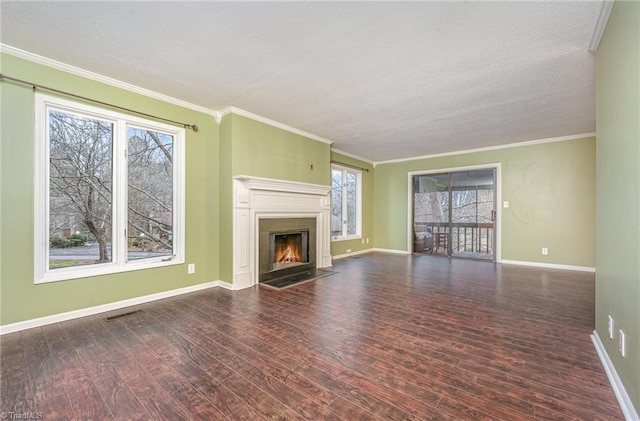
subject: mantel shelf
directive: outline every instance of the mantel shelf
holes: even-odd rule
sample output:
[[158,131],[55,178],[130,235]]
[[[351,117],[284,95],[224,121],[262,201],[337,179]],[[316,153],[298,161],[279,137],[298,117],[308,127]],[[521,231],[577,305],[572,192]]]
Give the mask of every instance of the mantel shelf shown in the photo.
[[246,189],[251,190],[280,191],[291,193],[318,195],[324,196],[328,194],[331,189],[331,186],[327,186],[308,183],[272,179],[242,175],[232,177],[236,180],[242,183]]

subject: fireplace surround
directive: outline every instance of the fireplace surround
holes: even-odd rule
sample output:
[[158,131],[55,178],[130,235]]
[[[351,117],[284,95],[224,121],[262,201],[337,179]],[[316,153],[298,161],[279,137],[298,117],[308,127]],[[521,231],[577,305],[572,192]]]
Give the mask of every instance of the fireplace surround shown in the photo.
[[260,218],[259,225],[258,262],[259,278],[260,282],[316,268],[316,218]]
[[284,268],[283,276],[290,270],[320,268],[331,268],[332,262],[330,250],[330,186],[246,176],[234,176],[233,259],[233,290],[250,287],[265,279],[264,272],[274,272],[268,268],[269,258],[259,257],[269,255],[269,235],[274,234],[294,234],[308,231],[307,238],[309,245],[309,261],[301,265],[290,265],[294,269]]

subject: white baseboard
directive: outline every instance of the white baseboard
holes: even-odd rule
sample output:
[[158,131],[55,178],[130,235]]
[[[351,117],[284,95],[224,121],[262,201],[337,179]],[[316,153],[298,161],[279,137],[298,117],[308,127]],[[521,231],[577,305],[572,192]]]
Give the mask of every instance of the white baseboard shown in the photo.
[[221,287],[221,288],[229,290],[236,290],[233,285],[232,283],[221,281],[215,281],[210,283],[214,285],[213,286]]
[[339,255],[334,255],[333,258],[335,260],[351,257],[357,255],[375,252],[385,253],[392,254],[408,255],[413,254],[404,250],[389,249],[377,248],[371,248]]
[[384,253],[392,254],[411,255],[412,253],[408,251],[404,250],[393,249],[375,248],[372,251]]
[[6,334],[27,329],[78,318],[88,316],[122,308],[145,303],[161,299],[215,287],[220,287],[228,289],[232,289],[232,285],[226,282],[220,281],[215,281],[152,294],[82,309],[67,312],[0,326],[0,335]]
[[333,255],[333,260],[337,260],[354,256],[369,253],[374,249],[369,249],[361,250],[353,252],[343,254],[339,255]]
[[[526,266],[543,268],[578,271],[595,273],[595,268],[591,267],[567,265],[556,264],[524,261],[506,260],[502,260],[496,263]],[[378,252],[392,254],[407,255],[411,255],[412,253],[405,250],[378,248],[372,248],[358,251],[339,255],[334,255],[332,259],[337,260],[361,254],[364,254],[372,252]]]
[[506,260],[502,260],[496,263],[526,266],[546,268],[552,269],[569,270],[587,272],[595,273],[595,267],[578,266],[557,264],[524,261]]
[[622,382],[618,375],[616,370],[612,362],[609,357],[607,352],[596,331],[590,336],[610,382],[626,420],[629,421],[638,421],[640,419]]

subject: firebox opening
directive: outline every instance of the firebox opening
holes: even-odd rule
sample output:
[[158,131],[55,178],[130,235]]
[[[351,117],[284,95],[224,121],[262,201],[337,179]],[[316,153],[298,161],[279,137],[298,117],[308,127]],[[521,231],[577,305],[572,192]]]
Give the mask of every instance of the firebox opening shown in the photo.
[[308,244],[309,232],[305,230],[303,231],[297,231],[274,233],[270,233],[270,271],[280,270],[307,264],[309,260]]

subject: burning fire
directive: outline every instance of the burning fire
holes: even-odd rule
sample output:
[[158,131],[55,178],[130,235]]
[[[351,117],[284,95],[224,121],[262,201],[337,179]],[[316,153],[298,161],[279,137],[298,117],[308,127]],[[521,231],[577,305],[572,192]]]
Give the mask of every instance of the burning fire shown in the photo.
[[288,263],[301,262],[301,260],[298,254],[294,252],[294,250],[289,246],[283,253],[280,257],[277,262],[280,263]]

